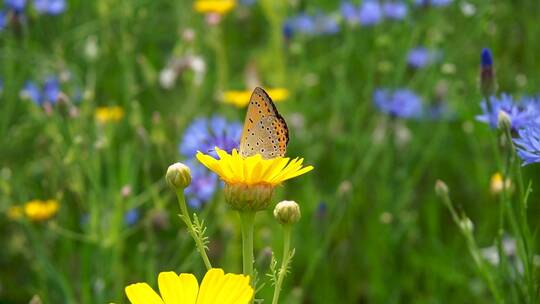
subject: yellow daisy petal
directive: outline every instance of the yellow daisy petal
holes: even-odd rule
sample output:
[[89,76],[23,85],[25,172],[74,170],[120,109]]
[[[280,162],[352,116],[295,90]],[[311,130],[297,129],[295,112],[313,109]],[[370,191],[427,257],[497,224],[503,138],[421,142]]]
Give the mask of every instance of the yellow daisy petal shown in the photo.
[[199,151],[198,151],[196,155],[196,157],[199,161],[200,162],[209,169],[215,172],[220,176],[224,174],[222,169],[219,164],[218,160],[217,160],[210,156],[204,154]]
[[232,274],[226,274],[222,280],[221,290],[217,292],[216,299],[219,299],[220,304],[235,304],[248,303],[251,299],[253,295],[253,288],[245,288],[250,286],[249,278],[248,276]]
[[125,292],[129,300],[133,304],[165,304],[156,292],[146,283],[138,283],[127,286],[125,289]]
[[235,148],[230,155],[229,153],[216,147],[217,159],[199,152],[197,155],[197,159],[208,168],[218,174],[221,179],[230,184],[242,184],[246,185],[269,184],[273,186],[277,185],[288,179],[298,176],[310,171],[312,169],[306,170],[302,170],[303,159],[298,158],[291,160],[285,157],[279,157],[271,159],[263,159],[260,154],[243,158]]
[[302,175],[308,172],[309,172],[315,168],[312,166],[307,166],[293,173],[292,173],[282,180],[286,180],[291,179],[298,176]]
[[215,291],[218,286],[216,285],[220,283],[220,279],[225,275],[222,269],[214,269],[209,270],[204,277],[200,287],[198,298],[196,304],[213,304],[215,301]]
[[192,275],[186,275],[181,279],[175,272],[161,272],[158,277],[158,284],[160,292],[164,302],[168,304],[180,303],[185,304],[195,304],[198,290],[198,286],[196,278]]
[[198,281],[197,280],[193,274],[182,273],[179,276],[180,281],[183,287],[185,293],[184,294],[185,303],[191,303],[195,304],[196,302],[199,289]]
[[244,304],[249,303],[253,294],[253,290],[249,283],[249,277],[241,275],[231,274],[225,275],[221,269],[210,269],[207,273],[202,281],[197,304],[212,304],[216,303],[225,304]]

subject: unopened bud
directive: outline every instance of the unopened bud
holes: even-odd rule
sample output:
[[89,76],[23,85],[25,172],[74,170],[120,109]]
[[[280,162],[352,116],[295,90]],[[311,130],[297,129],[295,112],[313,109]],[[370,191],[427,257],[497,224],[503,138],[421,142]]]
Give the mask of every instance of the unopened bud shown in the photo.
[[441,180],[437,180],[435,184],[435,192],[440,196],[445,196],[448,194],[449,190],[447,185]]
[[493,59],[492,54],[490,49],[484,48],[481,53],[481,62],[480,81],[481,91],[484,96],[491,96],[495,94],[496,89],[495,74],[493,66]]
[[461,228],[462,229],[466,231],[471,232],[474,230],[474,225],[471,220],[468,217],[464,217],[460,222],[459,224]]
[[284,225],[295,224],[300,220],[301,216],[300,207],[296,202],[292,201],[282,201],[275,206],[274,212],[274,216],[280,223]]
[[84,48],[84,54],[89,61],[92,61],[96,60],[99,54],[99,49],[97,40],[96,36],[91,36],[87,37],[86,42]]
[[173,164],[169,166],[167,170],[166,177],[167,182],[173,189],[177,190],[181,190],[187,187],[191,182],[191,175],[189,167],[179,162]]
[[512,125],[511,118],[506,112],[501,110],[498,114],[498,128],[502,130],[506,130],[511,128],[511,123]]

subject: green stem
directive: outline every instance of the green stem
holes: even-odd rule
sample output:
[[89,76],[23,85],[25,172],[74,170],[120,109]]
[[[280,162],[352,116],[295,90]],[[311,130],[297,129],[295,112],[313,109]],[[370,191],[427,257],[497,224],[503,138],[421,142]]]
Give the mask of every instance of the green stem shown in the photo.
[[211,29],[213,38],[211,44],[215,52],[216,59],[217,73],[217,83],[219,91],[225,90],[227,85],[228,70],[227,57],[227,53],[225,48],[226,44],[224,40],[222,29],[217,25]]
[[464,236],[466,240],[469,251],[480,273],[484,278],[489,288],[492,293],[496,303],[504,303],[503,297],[493,277],[485,263],[484,259],[481,255],[473,234],[472,229],[468,229],[463,226],[463,224],[468,218],[464,215],[459,216],[448,194],[449,193],[443,193],[442,198],[444,203],[449,210],[455,223],[459,228]]
[[279,297],[281,290],[282,283],[285,276],[286,275],[290,257],[290,249],[291,229],[291,225],[283,225],[283,231],[284,235],[283,240],[283,253],[281,267],[279,271],[278,278],[275,286],[272,304],[278,304]]
[[177,198],[180,206],[181,214],[181,218],[186,225],[191,236],[195,240],[196,246],[207,269],[207,270],[211,270],[212,266],[208,257],[206,251],[205,245],[203,244],[203,240],[200,239],[195,231],[188,212],[185,200],[183,189],[176,191]]
[[515,145],[514,145],[510,128],[505,128],[505,137],[510,149],[510,159],[509,170],[514,170],[515,177],[517,181],[519,200],[517,216],[519,222],[518,231],[520,235],[521,245],[523,252],[523,261],[528,290],[529,300],[531,301],[536,298],[535,284],[536,280],[533,268],[532,257],[531,238],[531,234],[528,223],[527,214],[527,195],[525,192],[523,179],[521,169],[517,161],[518,157]]
[[255,211],[239,211],[241,226],[242,239],[243,267],[243,274],[249,276],[252,286],[254,285],[253,270],[254,257],[253,248],[253,238]]

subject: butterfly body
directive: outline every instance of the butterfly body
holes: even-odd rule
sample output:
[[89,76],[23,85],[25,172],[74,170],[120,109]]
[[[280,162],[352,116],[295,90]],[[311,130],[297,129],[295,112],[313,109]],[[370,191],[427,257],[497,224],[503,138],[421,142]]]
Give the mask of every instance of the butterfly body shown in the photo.
[[284,156],[289,138],[289,134],[287,125],[284,119],[278,112],[276,107],[267,93],[262,88],[256,87],[252,94],[247,108],[247,112],[241,137],[239,151],[242,157],[248,157],[254,155],[259,154],[265,159],[269,159]]

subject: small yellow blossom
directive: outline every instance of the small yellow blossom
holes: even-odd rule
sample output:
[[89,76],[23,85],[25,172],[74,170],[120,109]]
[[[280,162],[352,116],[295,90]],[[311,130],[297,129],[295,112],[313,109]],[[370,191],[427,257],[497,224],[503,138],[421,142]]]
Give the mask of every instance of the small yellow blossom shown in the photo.
[[58,201],[54,200],[49,200],[45,201],[39,200],[31,200],[24,205],[24,212],[25,216],[34,221],[43,221],[48,219],[54,216],[58,212],[59,206]]
[[229,184],[242,184],[246,185],[267,184],[273,186],[280,184],[286,180],[293,178],[306,173],[312,170],[313,166],[302,167],[303,158],[296,158],[292,160],[286,157],[278,157],[270,159],[264,159],[258,154],[244,158],[240,155],[236,149],[233,149],[232,154],[228,154],[227,152],[216,147],[215,150],[218,155],[219,159],[216,159],[199,151],[196,156],[199,161],[208,168],[218,174],[220,178]]
[[133,304],[246,304],[250,302],[253,296],[253,289],[250,285],[250,281],[248,276],[237,274],[225,274],[222,269],[214,269],[208,271],[202,281],[200,287],[194,275],[185,273],[178,275],[174,272],[161,272],[158,277],[159,295],[146,283],[138,283],[129,285],[124,289],[129,300]]
[[205,14],[212,13],[222,15],[226,14],[233,9],[236,5],[236,0],[195,0],[193,7],[196,12]]
[[98,107],[95,111],[95,118],[97,122],[102,123],[112,122],[116,122],[120,120],[124,117],[124,109],[118,106],[111,106],[109,107]]
[[[252,94],[252,90],[240,91],[236,91],[233,90],[229,91],[224,91],[222,98],[225,103],[231,104],[236,106],[240,108],[247,106],[248,103]],[[266,90],[269,96],[271,96],[274,102],[278,102],[286,100],[289,96],[289,91],[284,88],[275,88]]]
[[507,177],[506,180],[503,184],[503,177],[501,173],[497,172],[497,173],[493,174],[490,180],[490,189],[491,193],[496,194],[500,194],[503,190],[503,186],[507,190],[511,190],[512,186],[511,180]]

